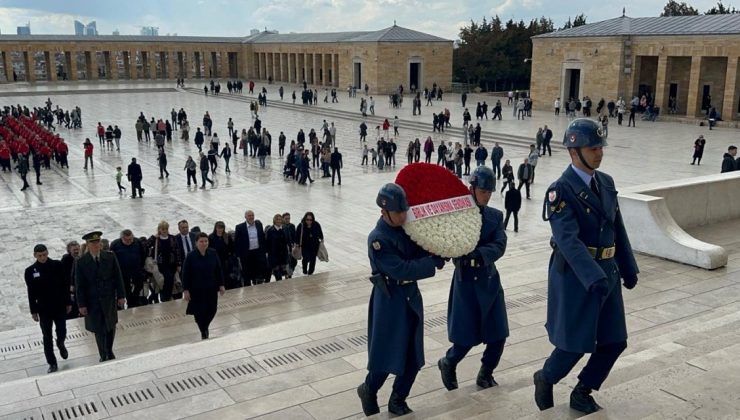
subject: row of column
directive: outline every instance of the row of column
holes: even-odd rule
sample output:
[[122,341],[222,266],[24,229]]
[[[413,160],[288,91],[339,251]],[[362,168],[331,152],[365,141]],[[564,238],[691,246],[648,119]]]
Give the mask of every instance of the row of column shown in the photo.
[[[169,79],[180,78],[246,77],[239,65],[239,53],[220,51],[201,52],[197,51],[125,51],[120,51],[122,62],[122,74],[119,74],[119,65],[116,51],[100,51],[102,58],[102,68],[106,78],[111,80],[124,79],[139,79],[138,67],[141,66],[143,79],[157,79],[156,65],[159,60],[160,77]],[[84,54],[83,62],[87,80],[99,80],[99,66],[98,51],[64,51],[61,65],[69,80],[78,80],[78,54]],[[20,55],[26,81],[32,82],[36,80],[35,51],[25,50]],[[45,70],[47,81],[58,81],[57,68],[57,52],[44,51]],[[0,53],[7,81],[15,81],[17,76],[14,72],[12,52],[5,50]]]
[[300,83],[305,82],[311,85],[316,85],[338,87],[339,59],[339,54],[309,53],[255,52],[253,61],[254,67],[254,74],[257,79],[265,80],[271,78],[275,81],[279,81],[291,83]]
[[[727,57],[727,63],[722,104],[717,104],[718,111],[721,105],[721,114],[724,119],[734,119],[737,114],[736,103],[736,92],[738,65],[738,57]],[[692,56],[689,77],[688,95],[686,113],[688,117],[696,117],[700,110],[701,106],[700,84],[702,79],[701,71],[703,56]],[[668,86],[670,82],[668,79],[668,56],[662,55],[658,57],[655,96],[654,103],[663,110],[667,110],[668,100]]]

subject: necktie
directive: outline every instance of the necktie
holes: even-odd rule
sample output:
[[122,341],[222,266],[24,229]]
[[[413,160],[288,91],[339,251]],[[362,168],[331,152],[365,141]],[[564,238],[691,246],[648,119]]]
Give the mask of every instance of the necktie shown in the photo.
[[96,267],[99,268],[99,257],[95,257],[95,259]]
[[191,245],[189,237],[189,235],[185,237],[186,251],[188,254],[191,250]]
[[598,196],[599,196],[599,190],[597,184],[597,183],[594,177],[592,177],[590,183],[590,187],[593,192]]

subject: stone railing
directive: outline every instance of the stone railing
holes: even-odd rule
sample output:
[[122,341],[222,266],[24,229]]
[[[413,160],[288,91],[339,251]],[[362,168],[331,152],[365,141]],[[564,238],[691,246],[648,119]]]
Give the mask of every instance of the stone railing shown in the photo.
[[727,173],[644,185],[629,188],[620,193],[619,198],[620,206],[633,249],[643,253],[707,269],[715,269],[727,264],[728,252],[720,246],[704,242],[693,237],[687,233],[686,229],[719,223],[740,218],[740,172]]

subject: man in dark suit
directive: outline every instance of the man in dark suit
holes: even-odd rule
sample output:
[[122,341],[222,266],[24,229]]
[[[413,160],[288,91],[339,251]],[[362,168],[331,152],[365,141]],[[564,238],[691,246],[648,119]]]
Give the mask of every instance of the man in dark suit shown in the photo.
[[335,175],[338,176],[338,184],[341,185],[341,175],[340,171],[343,166],[342,155],[338,150],[338,148],[334,148],[334,152],[332,153],[330,158],[330,162],[332,181],[332,186],[334,186],[335,180]]
[[235,229],[235,250],[241,262],[245,286],[249,286],[263,283],[266,277],[267,268],[265,238],[263,226],[259,220],[255,220],[255,216],[252,210],[245,211],[245,222],[237,225]]
[[140,198],[142,198],[145,191],[141,186],[141,182],[143,178],[141,167],[137,162],[136,158],[132,158],[131,162],[128,166],[127,171],[127,177],[131,184],[132,194],[132,198],[136,198],[137,190]]
[[534,173],[534,169],[531,163],[529,163],[529,159],[525,158],[523,162],[519,167],[517,173],[517,177],[519,181],[518,190],[521,190],[522,186],[526,186],[526,198],[530,200],[530,186]]
[[94,333],[100,357],[100,362],[115,359],[112,349],[115,336],[115,330],[118,319],[117,314],[118,307],[123,307],[125,300],[125,293],[122,275],[116,256],[110,251],[101,251],[101,232],[90,232],[81,238],[87,242],[87,253],[80,257],[76,264],[75,275],[77,298],[80,314],[85,317],[85,328],[89,331]]
[[196,233],[190,232],[188,220],[181,220],[178,224],[178,228],[179,234],[175,236],[180,251],[183,258],[188,255],[191,251],[195,249],[196,237]]
[[47,247],[41,243],[34,247],[35,263],[26,268],[24,276],[28,292],[30,311],[34,321],[39,322],[43,336],[44,353],[49,366],[48,373],[57,372],[57,360],[54,353],[53,342],[52,325],[56,325],[57,343],[61,357],[67,359],[68,353],[64,343],[66,336],[66,316],[71,310],[71,303],[68,280],[64,273],[60,262],[49,258]]

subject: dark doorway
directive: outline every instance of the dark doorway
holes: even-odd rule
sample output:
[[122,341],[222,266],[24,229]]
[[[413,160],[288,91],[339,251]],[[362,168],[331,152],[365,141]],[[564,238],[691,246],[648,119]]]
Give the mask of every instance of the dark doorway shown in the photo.
[[674,99],[677,97],[678,93],[678,84],[676,83],[670,83],[669,88],[669,97],[673,97]]
[[353,87],[358,88],[356,89],[361,89],[362,75],[362,64],[360,63],[354,63],[353,83]]
[[711,86],[709,85],[703,85],[702,94],[702,104],[701,109],[703,110],[707,110],[711,108]]
[[421,67],[420,63],[410,63],[410,67],[409,82],[410,83],[409,88],[418,88],[420,85],[420,67]]
[[579,98],[580,74],[580,69],[567,69],[566,74],[565,87],[568,98]]

